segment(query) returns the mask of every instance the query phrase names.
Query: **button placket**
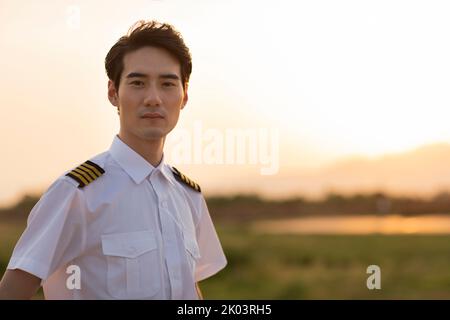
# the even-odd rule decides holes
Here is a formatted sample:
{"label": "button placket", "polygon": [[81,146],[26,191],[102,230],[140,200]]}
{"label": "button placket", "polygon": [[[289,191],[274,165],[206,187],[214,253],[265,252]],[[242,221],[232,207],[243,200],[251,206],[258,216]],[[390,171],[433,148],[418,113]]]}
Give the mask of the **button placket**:
{"label": "button placket", "polygon": [[163,244],[165,254],[164,254],[167,266],[167,270],[169,277],[172,296],[171,299],[180,299],[182,292],[181,273],[179,260],[180,260],[177,249],[176,230],[175,222],[169,211],[167,193],[168,191],[159,179],[161,175],[153,174],[149,180],[158,199],[158,213],[161,224],[161,233]]}
{"label": "button placket", "polygon": [[159,200],[159,211],[162,228],[162,233],[168,270],[170,279],[172,295],[172,299],[179,299],[182,294],[182,287],[180,261],[181,257],[179,256],[176,236],[177,232],[177,228],[176,224],[178,224],[175,220],[171,212],[169,212],[169,206],[167,194],[169,191],[165,185],[160,180],[162,174],[160,173],[155,179],[153,185]]}
{"label": "button placket", "polygon": [[[156,223],[159,225],[159,229],[158,236],[160,243],[161,269],[164,270],[164,275],[162,275],[166,281],[168,280],[169,287],[171,287],[170,271],[170,267],[169,263],[166,258],[167,246],[166,241],[167,241],[164,235],[166,234],[165,230],[165,226],[161,212],[161,208],[159,205],[157,206],[156,219],[160,221]],[[156,198],[156,203],[159,203],[160,194],[157,182],[155,178],[155,175],[151,174],[148,178],[148,182],[153,192],[153,194]],[[165,295],[167,299],[170,299],[170,289],[166,289],[166,284],[163,283],[163,287],[165,291]],[[166,276],[169,278],[165,278]]]}

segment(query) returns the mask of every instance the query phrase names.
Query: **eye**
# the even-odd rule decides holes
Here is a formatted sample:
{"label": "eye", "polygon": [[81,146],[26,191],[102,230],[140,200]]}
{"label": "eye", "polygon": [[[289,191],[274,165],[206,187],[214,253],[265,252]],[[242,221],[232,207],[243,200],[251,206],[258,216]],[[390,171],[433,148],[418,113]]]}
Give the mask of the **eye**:
{"label": "eye", "polygon": [[143,81],[135,80],[137,81],[132,81],[130,84],[138,86],[143,86],[144,82]]}
{"label": "eye", "polygon": [[164,82],[163,85],[164,86],[166,87],[175,86],[175,84],[170,82]]}

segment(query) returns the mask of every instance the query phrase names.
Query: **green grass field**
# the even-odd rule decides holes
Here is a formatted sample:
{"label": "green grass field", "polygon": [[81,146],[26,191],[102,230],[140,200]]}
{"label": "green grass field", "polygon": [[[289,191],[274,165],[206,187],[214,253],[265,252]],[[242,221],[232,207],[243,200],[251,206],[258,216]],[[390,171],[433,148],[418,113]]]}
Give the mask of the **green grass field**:
{"label": "green grass field", "polygon": [[[243,226],[219,225],[217,229],[229,262],[227,267],[212,278],[201,281],[200,286],[206,299],[395,299],[450,299],[450,235],[421,236],[417,235],[387,236],[377,235],[357,236],[268,235],[251,233],[249,228]],[[24,227],[11,224],[0,226],[0,273],[3,273],[15,243]],[[374,263],[381,267],[381,290],[368,290],[366,286],[366,267]],[[39,293],[36,298],[43,297]]]}
{"label": "green grass field", "polygon": [[[438,235],[428,236],[412,235],[390,236],[381,235],[351,236],[279,235],[252,234],[244,227],[220,227],[218,231],[229,261],[228,267],[217,275],[201,283],[205,296],[210,299],[434,299],[450,299],[450,235]],[[366,281],[369,276],[365,271],[370,264],[375,264],[381,267],[381,290],[367,290]]]}

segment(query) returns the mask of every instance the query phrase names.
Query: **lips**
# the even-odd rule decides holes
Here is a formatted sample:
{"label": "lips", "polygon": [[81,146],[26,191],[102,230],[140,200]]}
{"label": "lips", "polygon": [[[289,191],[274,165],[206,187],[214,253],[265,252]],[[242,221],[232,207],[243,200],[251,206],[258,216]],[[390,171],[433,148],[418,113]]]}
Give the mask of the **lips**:
{"label": "lips", "polygon": [[157,113],[146,113],[141,117],[144,118],[153,119],[162,118],[160,119],[164,118],[161,114]]}

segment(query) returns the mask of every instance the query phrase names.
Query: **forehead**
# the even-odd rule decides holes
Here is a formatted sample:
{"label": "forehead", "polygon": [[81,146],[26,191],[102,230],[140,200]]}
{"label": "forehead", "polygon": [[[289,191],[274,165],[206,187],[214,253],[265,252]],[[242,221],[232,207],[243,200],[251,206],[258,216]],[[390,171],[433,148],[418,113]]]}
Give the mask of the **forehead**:
{"label": "forehead", "polygon": [[152,76],[164,73],[174,73],[180,76],[180,64],[176,58],[171,53],[164,49],[156,47],[144,47],[128,53],[123,57],[124,67],[122,76],[132,72],[140,72]]}

